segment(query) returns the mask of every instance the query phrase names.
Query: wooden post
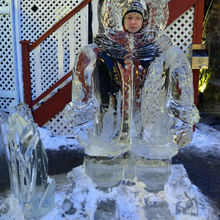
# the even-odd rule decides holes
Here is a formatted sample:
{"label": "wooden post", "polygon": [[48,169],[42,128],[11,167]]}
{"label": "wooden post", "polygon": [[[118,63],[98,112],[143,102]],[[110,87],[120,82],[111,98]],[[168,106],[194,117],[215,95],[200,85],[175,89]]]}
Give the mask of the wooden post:
{"label": "wooden post", "polygon": [[23,76],[24,94],[24,100],[27,105],[28,105],[32,112],[32,100],[31,85],[30,68],[30,63],[29,46],[30,41],[20,41],[22,50],[22,60]]}

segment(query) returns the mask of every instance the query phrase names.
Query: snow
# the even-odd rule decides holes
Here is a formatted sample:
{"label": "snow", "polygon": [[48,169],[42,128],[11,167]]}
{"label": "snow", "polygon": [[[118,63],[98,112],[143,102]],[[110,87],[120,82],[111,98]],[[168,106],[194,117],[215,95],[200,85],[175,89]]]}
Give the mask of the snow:
{"label": "snow", "polygon": [[[182,165],[173,165],[170,178],[165,186],[165,190],[154,193],[155,192],[146,192],[144,183],[136,181],[136,185],[128,186],[122,184],[107,191],[98,190],[95,185],[89,177],[85,175],[82,166],[76,168],[67,174],[66,182],[62,181],[58,184],[55,196],[55,201],[56,205],[54,209],[45,216],[40,219],[43,220],[62,220],[64,219],[69,220],[73,219],[84,220],[93,220],[98,203],[102,201],[116,201],[116,206],[114,214],[116,218],[110,218],[108,219],[136,220],[153,219],[151,218],[146,218],[146,209],[152,212],[152,204],[156,206],[154,213],[158,211],[158,216],[161,215],[163,216],[166,211],[171,216],[175,216],[175,220],[218,220],[218,215],[217,210],[212,207],[212,203],[204,196],[200,192],[197,187],[191,184]],[[2,216],[1,220],[6,220],[15,219],[24,220],[24,219],[18,205],[11,195],[10,195],[4,203],[14,208],[9,210],[9,212]],[[65,214],[65,212],[70,210],[71,206],[74,207],[72,214]],[[169,220],[172,218],[162,218],[164,217],[155,219],[164,219]],[[198,200],[198,210],[195,204]],[[113,213],[104,213],[107,215]],[[161,208],[162,212],[159,211]]]}
{"label": "snow", "polygon": [[191,151],[199,153],[199,152],[213,155],[218,156],[220,157],[220,131],[208,125],[203,123],[199,123],[196,128],[194,134],[192,142],[187,146],[182,150],[186,150],[191,150]]}
{"label": "snow", "polygon": [[[106,200],[106,199],[115,200],[121,211],[120,212],[121,219],[131,220],[136,219],[141,219],[144,214],[141,208],[146,199],[150,202],[155,202],[159,203],[164,200],[169,201],[169,207],[172,213],[175,213],[175,205],[180,197],[184,195],[184,188],[169,188],[174,186],[172,182],[174,177],[183,180],[187,188],[188,196],[193,202],[195,197],[198,202],[198,207],[199,215],[192,217],[186,217],[186,215],[177,215],[176,220],[196,219],[201,220],[218,220],[219,211],[215,206],[207,197],[202,194],[196,186],[191,184],[187,176],[182,179],[178,172],[182,172],[182,175],[187,175],[181,167],[181,165],[172,165],[172,174],[168,182],[165,187],[165,191],[161,191],[156,194],[149,193],[144,190],[143,183],[137,182],[136,186],[125,187],[124,185],[112,188],[109,192],[104,192],[97,189],[91,179],[82,171],[83,167],[81,166],[74,169],[67,174],[67,180],[62,175],[61,182],[57,181],[57,184],[55,198],[56,207],[47,215],[41,218],[41,220],[51,220],[74,219],[88,219],[94,219],[90,216],[93,216],[97,206],[97,201]],[[220,155],[220,131],[217,130],[203,123],[199,123],[195,130],[192,142],[181,150],[200,152],[208,154]],[[47,149],[59,150],[59,146],[66,146],[72,149],[81,148],[80,144],[71,136],[53,136],[46,128],[39,128],[40,135],[44,146]],[[0,219],[2,220],[17,219],[22,220],[22,214],[18,206],[11,195],[7,195],[4,199],[0,198],[1,202],[0,209]],[[67,215],[63,218],[63,213],[70,208],[73,203],[74,205],[74,215]],[[82,210],[87,211],[87,216],[83,215]],[[116,215],[118,215],[118,207],[116,210]]]}
{"label": "snow", "polygon": [[74,135],[62,136],[53,136],[51,132],[48,129],[39,127],[38,129],[40,134],[40,137],[42,141],[43,145],[45,149],[56,150],[60,150],[60,146],[65,146],[66,148],[77,149],[82,148],[82,147],[79,143],[73,136]]}

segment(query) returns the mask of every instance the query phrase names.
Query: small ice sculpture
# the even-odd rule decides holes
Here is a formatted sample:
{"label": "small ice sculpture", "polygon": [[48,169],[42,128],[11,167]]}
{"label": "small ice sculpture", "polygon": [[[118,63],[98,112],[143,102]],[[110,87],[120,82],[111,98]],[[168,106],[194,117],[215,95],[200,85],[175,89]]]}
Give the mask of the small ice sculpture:
{"label": "small ice sculpture", "polygon": [[52,209],[54,205],[54,199],[55,181],[48,177],[48,161],[47,156],[41,141],[37,126],[34,122],[30,111],[26,105],[21,104],[16,107],[15,112],[8,116],[8,129],[6,141],[6,153],[8,161],[10,178],[11,190],[14,195],[18,199],[24,214],[25,219],[38,219]]}
{"label": "small ice sculpture", "polygon": [[[66,108],[68,117],[72,120],[75,127],[83,128],[87,125],[86,133],[77,136],[85,148],[85,153],[92,157],[115,157],[129,151],[136,156],[151,159],[170,159],[178,152],[178,148],[186,145],[191,141],[193,125],[199,120],[198,111],[194,104],[193,93],[193,81],[191,67],[185,55],[177,46],[173,46],[168,36],[160,34],[165,29],[168,18],[168,0],[162,0],[154,1],[150,0],[136,1],[106,0],[102,5],[102,22],[105,32],[96,36],[93,44],[86,46],[80,51],[73,70],[72,93],[72,101]],[[142,16],[142,27],[135,32],[127,28],[125,22],[126,16],[131,12],[136,12]]]}

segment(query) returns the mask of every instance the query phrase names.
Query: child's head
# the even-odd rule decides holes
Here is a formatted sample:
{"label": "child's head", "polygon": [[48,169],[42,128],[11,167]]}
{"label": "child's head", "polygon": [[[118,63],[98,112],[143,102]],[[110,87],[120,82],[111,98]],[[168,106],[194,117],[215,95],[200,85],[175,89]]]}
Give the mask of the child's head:
{"label": "child's head", "polygon": [[134,1],[134,2],[129,3],[124,6],[122,14],[122,23],[124,30],[130,33],[135,33],[139,32],[142,28],[145,14],[145,11],[141,3],[137,2]]}

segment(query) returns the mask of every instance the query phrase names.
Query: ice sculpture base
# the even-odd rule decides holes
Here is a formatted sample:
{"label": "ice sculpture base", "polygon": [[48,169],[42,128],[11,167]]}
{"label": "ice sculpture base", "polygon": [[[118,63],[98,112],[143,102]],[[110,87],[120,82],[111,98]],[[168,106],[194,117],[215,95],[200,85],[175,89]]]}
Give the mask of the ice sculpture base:
{"label": "ice sculpture base", "polygon": [[[56,205],[52,211],[38,220],[61,220],[65,219],[96,220],[119,220],[144,220],[148,219],[179,220],[218,220],[218,213],[201,193],[193,186],[188,178],[185,170],[182,165],[171,165],[171,172],[168,181],[163,190],[155,192],[150,192],[146,190],[144,183],[136,181],[135,186],[133,181],[127,181],[107,190],[102,190],[98,189],[91,179],[86,174],[83,166],[74,169],[66,175],[67,177],[65,181],[64,175],[58,177],[58,183],[55,196]],[[7,220],[14,219],[24,220],[24,217],[18,201],[13,199],[13,195],[6,199],[0,207],[0,214],[3,214],[1,219]]]}
{"label": "ice sculpture base", "polygon": [[98,157],[91,157],[87,155],[85,155],[84,166],[85,172],[92,180],[98,188],[103,189],[108,189],[108,188],[116,186],[120,184],[123,177],[123,158],[118,158]]}
{"label": "ice sculpture base", "polygon": [[172,165],[170,170],[171,172],[168,181],[165,185],[164,190],[151,192],[147,190],[145,183],[138,181],[136,177],[133,181],[122,181],[121,184],[109,188],[105,190],[101,190],[91,179],[85,172],[85,167],[81,166],[72,170],[67,176],[67,181],[64,190],[65,194],[62,205],[62,217],[66,216],[69,219],[93,219],[97,220],[114,219],[130,220],[134,219],[139,220],[149,219],[178,220],[196,220],[207,219],[207,217],[202,215],[198,210],[197,200],[191,183],[183,166],[181,165]]}

